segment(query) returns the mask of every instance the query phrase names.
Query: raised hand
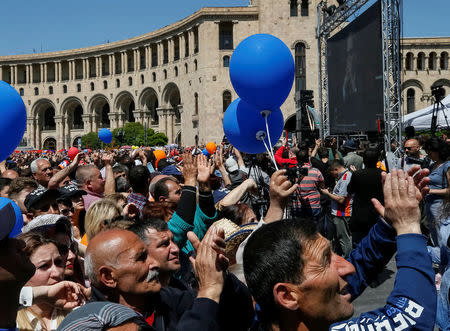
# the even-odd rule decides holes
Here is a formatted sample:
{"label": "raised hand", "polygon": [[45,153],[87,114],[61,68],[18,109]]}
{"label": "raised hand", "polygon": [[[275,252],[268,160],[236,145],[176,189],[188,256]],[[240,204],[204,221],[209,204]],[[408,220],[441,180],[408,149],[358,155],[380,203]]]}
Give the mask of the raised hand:
{"label": "raised hand", "polygon": [[182,155],[183,161],[183,165],[182,172],[184,179],[184,184],[190,186],[196,186],[197,184],[197,178],[198,172],[197,165],[197,161],[196,159],[191,153],[187,152]]}
{"label": "raised hand", "polygon": [[196,156],[197,160],[197,165],[198,173],[197,178],[198,182],[204,184],[208,183],[210,176],[210,169],[208,160],[205,155],[201,154],[200,154]]}
{"label": "raised hand", "polygon": [[420,213],[418,197],[417,193],[419,190],[415,185],[413,178],[407,175],[401,170],[394,169],[390,174],[382,173],[383,183],[383,189],[385,205],[384,207],[377,199],[372,199],[372,203],[379,214],[394,227],[398,235],[409,233],[421,233],[420,226]]}
{"label": "raised hand", "polygon": [[199,283],[199,288],[198,297],[205,297],[213,300],[218,303],[219,301],[223,286],[224,280],[223,272],[228,268],[228,260],[225,255],[225,249],[224,232],[222,229],[218,231],[214,226],[211,226],[205,235],[201,243],[193,232],[188,232],[188,238],[196,251],[196,258],[190,257],[190,259]]}

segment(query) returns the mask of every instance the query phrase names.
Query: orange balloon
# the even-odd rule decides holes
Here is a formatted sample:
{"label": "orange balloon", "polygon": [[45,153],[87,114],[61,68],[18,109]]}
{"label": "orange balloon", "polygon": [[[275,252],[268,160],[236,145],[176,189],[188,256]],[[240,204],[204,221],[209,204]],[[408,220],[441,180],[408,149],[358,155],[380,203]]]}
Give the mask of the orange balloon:
{"label": "orange balloon", "polygon": [[210,155],[214,154],[217,149],[217,147],[215,143],[213,142],[208,142],[206,145],[206,149]]}
{"label": "orange balloon", "polygon": [[166,155],[164,151],[162,150],[154,150],[153,152],[157,160],[158,160],[166,158]]}

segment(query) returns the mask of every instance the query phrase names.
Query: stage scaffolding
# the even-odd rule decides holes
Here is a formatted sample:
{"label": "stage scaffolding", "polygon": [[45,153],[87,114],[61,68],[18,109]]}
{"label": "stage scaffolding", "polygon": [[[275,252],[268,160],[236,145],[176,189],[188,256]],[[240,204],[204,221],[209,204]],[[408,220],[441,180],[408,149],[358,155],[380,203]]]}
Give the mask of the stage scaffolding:
{"label": "stage scaffolding", "polygon": [[[384,134],[385,150],[388,153],[391,149],[391,141],[395,142],[397,147],[396,154],[400,153],[402,137],[402,130],[401,125],[402,121],[401,106],[400,76],[401,74],[400,51],[400,0],[381,0],[382,39],[383,75]],[[330,37],[332,32],[340,26],[360,9],[369,0],[346,0],[343,5],[338,6],[331,16],[323,10],[329,7],[327,0],[322,0],[317,7],[318,23],[316,34],[318,41],[319,63],[319,105],[322,118],[322,124],[320,130],[321,137],[325,137],[330,135],[328,88],[327,53],[327,41]]]}

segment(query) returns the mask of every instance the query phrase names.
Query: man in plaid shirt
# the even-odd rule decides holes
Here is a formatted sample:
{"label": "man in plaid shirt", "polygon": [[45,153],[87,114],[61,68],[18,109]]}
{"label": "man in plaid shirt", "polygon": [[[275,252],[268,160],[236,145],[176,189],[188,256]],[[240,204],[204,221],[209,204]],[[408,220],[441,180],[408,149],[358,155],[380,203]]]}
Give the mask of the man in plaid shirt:
{"label": "man in plaid shirt", "polygon": [[127,199],[127,203],[132,203],[136,205],[141,213],[144,206],[148,200],[150,179],[150,173],[147,167],[142,165],[131,168],[129,175],[129,179],[133,192],[128,195]]}

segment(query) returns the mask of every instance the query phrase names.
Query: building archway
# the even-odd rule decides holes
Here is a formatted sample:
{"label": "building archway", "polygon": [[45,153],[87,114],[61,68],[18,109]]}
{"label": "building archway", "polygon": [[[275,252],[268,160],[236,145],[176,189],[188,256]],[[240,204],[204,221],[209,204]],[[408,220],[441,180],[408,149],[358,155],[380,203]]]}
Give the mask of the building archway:
{"label": "building archway", "polygon": [[170,108],[174,110],[175,114],[175,123],[180,123],[181,121],[181,114],[179,110],[179,105],[181,104],[181,100],[180,93],[178,86],[174,83],[170,82],[172,83],[167,84],[163,91],[162,96],[162,102],[164,106],[164,108]]}
{"label": "building archway", "polygon": [[74,138],[73,137],[72,146],[74,147],[78,147],[78,139],[82,138],[80,137],[82,136],[78,136]]}
{"label": "building archway", "polygon": [[117,109],[119,113],[121,113],[123,117],[125,122],[135,122],[135,118],[133,112],[135,109],[135,104],[134,99],[131,93],[125,91],[125,92],[120,93],[117,97],[115,103],[115,109]]}
{"label": "building archway", "polygon": [[56,140],[54,138],[50,137],[48,138],[46,138],[43,144],[43,149],[46,150],[56,150]]}
{"label": "building archway", "polygon": [[286,119],[284,126],[284,130],[286,130],[291,133],[294,133],[296,130],[296,114],[294,114],[290,116]]}
{"label": "building archway", "polygon": [[143,90],[139,99],[139,108],[144,110],[148,115],[150,122],[151,125],[158,125],[159,123],[159,118],[157,114],[157,108],[159,107],[159,103],[157,93],[153,88],[147,88]]}
{"label": "building archway", "polygon": [[92,97],[88,105],[89,113],[94,115],[93,123],[95,124],[93,131],[96,131],[97,128],[110,128],[110,118],[109,120],[110,106],[108,100],[105,95],[99,94]]}
{"label": "building archway", "polygon": [[80,130],[84,129],[84,125],[82,115],[83,117],[83,109],[82,102],[78,98],[70,97],[64,101],[61,106],[62,113],[65,117],[69,130],[75,129],[76,130]]}

